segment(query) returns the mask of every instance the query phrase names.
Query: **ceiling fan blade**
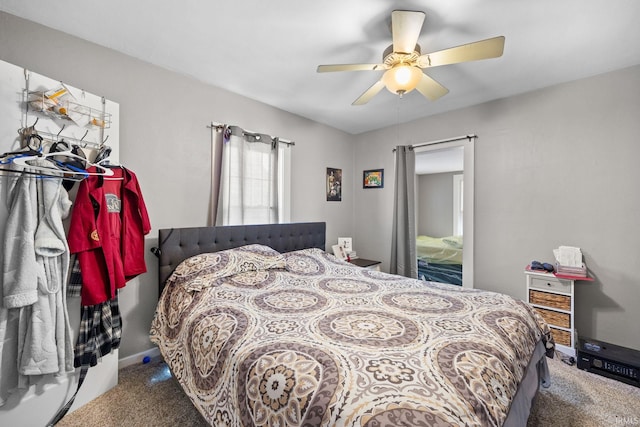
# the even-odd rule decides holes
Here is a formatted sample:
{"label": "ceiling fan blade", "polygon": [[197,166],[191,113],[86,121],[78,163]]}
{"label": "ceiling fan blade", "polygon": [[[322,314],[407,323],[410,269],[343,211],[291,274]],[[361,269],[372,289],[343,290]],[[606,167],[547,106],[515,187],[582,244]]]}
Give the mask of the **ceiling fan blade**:
{"label": "ceiling fan blade", "polygon": [[385,70],[390,67],[385,64],[334,64],[330,65],[320,65],[316,68],[318,73],[325,72],[348,71],[366,71]]}
{"label": "ceiling fan blade", "polygon": [[500,36],[459,46],[431,53],[425,54],[419,57],[417,61],[418,66],[422,68],[431,67],[485,59],[494,58],[502,56],[504,48],[505,36]]}
{"label": "ceiling fan blade", "polygon": [[427,75],[423,73],[422,78],[416,87],[416,88],[420,93],[431,101],[434,101],[443,96],[447,94],[450,91],[435,80]]}
{"label": "ceiling fan blade", "polygon": [[425,17],[425,12],[416,11],[394,10],[392,13],[392,27],[393,51],[401,53],[412,53],[415,49],[416,44],[422,28]]}
{"label": "ceiling fan blade", "polygon": [[365,104],[371,100],[376,94],[380,92],[385,86],[381,79],[375,83],[368,89],[357,99],[351,105],[361,105]]}

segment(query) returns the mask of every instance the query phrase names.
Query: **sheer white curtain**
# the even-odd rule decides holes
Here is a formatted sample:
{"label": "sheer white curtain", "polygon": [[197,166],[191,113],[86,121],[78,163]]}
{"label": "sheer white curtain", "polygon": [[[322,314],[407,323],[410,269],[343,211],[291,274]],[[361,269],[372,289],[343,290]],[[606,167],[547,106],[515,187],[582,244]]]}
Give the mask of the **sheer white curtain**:
{"label": "sheer white curtain", "polygon": [[221,160],[220,182],[215,225],[263,224],[280,222],[280,215],[278,191],[279,187],[279,154],[278,139],[267,135],[248,133],[235,126],[227,126],[223,132]]}

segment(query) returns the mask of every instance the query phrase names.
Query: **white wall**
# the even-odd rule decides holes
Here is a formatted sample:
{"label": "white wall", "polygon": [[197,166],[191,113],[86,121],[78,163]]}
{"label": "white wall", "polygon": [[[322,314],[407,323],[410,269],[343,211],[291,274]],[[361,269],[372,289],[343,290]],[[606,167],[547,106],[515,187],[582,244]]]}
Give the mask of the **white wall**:
{"label": "white wall", "polygon": [[[156,244],[158,229],[163,228],[207,225],[210,185],[210,131],[207,127],[212,121],[233,124],[295,141],[292,153],[292,221],[327,221],[327,245],[352,232],[353,196],[352,187],[345,182],[342,202],[326,202],[325,179],[326,167],[342,168],[344,176],[351,177],[353,172],[352,136],[345,133],[163,69],[40,25],[0,12],[0,59],[65,82],[93,93],[99,94],[120,104],[120,161],[137,174],[149,212],[153,229],[147,239],[147,248]],[[131,281],[121,293],[120,301],[124,323],[120,356],[124,358],[146,350],[152,346],[148,338],[149,328],[157,300],[157,260],[148,253],[147,264],[149,272]]]}
{"label": "white wall", "polygon": [[463,173],[461,171],[454,172],[420,175],[417,178],[417,184],[416,188],[417,196],[417,216],[416,220],[418,233],[420,235],[426,235],[434,237],[444,237],[453,235],[453,175]]}
{"label": "white wall", "polygon": [[[154,244],[158,228],[205,225],[208,213],[209,131],[205,126],[212,121],[230,123],[297,141],[293,152],[292,221],[326,220],[328,245],[340,236],[352,236],[359,256],[383,260],[383,269],[388,268],[394,184],[392,147],[474,133],[479,136],[475,143],[475,286],[525,298],[523,267],[533,259],[552,260],[552,249],[562,244],[580,246],[596,282],[579,284],[576,294],[576,321],[581,334],[640,350],[640,336],[628,326],[640,323],[640,271],[633,267],[639,258],[637,219],[640,215],[639,169],[640,145],[636,140],[640,132],[640,66],[622,70],[420,120],[400,126],[354,136],[247,99],[5,13],[0,13],[0,58],[102,95],[120,104],[122,162],[138,174],[154,226],[147,245]],[[149,272],[124,289],[122,301],[125,323],[121,357],[149,349],[148,329],[157,296],[155,259],[148,257]],[[342,203],[324,201],[324,175],[326,167],[342,168],[345,178],[353,181],[344,183]],[[362,170],[385,168],[384,189],[361,189]]]}
{"label": "white wall", "polygon": [[[398,138],[394,127],[356,136],[355,173],[376,166],[393,172],[392,146],[423,142],[474,133],[479,137],[475,143],[475,287],[506,293],[522,299],[526,298],[523,268],[532,260],[553,261],[552,249],[562,245],[580,246],[595,282],[578,282],[576,292],[576,325],[581,335],[640,350],[640,335],[632,325],[640,324],[640,270],[636,268],[640,255],[639,237],[640,199],[639,182],[640,136],[640,65],[625,69],[415,121],[401,126]],[[386,173],[385,189],[374,193],[361,190],[355,193],[356,219],[376,206],[380,211],[366,223],[355,221],[354,239],[369,250],[369,256],[384,260],[383,265],[388,265],[393,201],[393,173]]]}

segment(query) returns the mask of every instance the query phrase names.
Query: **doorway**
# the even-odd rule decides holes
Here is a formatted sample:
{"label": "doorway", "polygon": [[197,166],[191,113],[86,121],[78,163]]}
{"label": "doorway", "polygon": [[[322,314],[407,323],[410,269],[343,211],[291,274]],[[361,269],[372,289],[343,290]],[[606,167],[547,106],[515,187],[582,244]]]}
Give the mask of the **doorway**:
{"label": "doorway", "polygon": [[[416,209],[416,224],[418,228],[417,251],[419,258],[430,259],[432,265],[444,264],[443,279],[439,280],[453,282],[459,280],[464,288],[473,288],[473,249],[474,167],[474,138],[470,138],[451,142],[415,147],[417,192]],[[435,192],[429,197],[421,193],[421,181],[424,189],[438,181],[444,181],[449,183],[439,197]],[[460,209],[462,216],[462,224],[454,225],[456,214],[453,209]],[[461,279],[455,273],[456,267],[463,272]],[[430,225],[428,219],[420,215],[431,215],[433,220]],[[432,203],[431,209],[425,206],[426,198]],[[461,197],[455,201],[455,191],[461,192]],[[453,274],[447,279],[447,274]],[[424,250],[421,255],[421,246]],[[461,177],[454,178],[457,174]]]}

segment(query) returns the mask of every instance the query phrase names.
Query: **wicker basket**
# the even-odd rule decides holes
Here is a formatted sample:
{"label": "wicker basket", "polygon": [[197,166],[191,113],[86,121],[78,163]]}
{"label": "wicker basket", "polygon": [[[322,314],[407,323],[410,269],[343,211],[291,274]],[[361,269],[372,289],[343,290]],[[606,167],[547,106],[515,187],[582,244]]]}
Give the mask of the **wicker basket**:
{"label": "wicker basket", "polygon": [[553,328],[551,328],[552,335],[556,344],[564,345],[565,346],[570,347],[571,345],[571,337],[570,332]]}
{"label": "wicker basket", "polygon": [[537,310],[548,324],[562,327],[567,328],[571,328],[571,318],[570,314],[557,312],[552,310],[548,310],[537,307],[535,309]]}
{"label": "wicker basket", "polygon": [[570,311],[571,309],[571,300],[569,296],[564,295],[560,295],[552,293],[530,290],[529,293],[529,302],[533,304],[542,305],[549,307]]}

